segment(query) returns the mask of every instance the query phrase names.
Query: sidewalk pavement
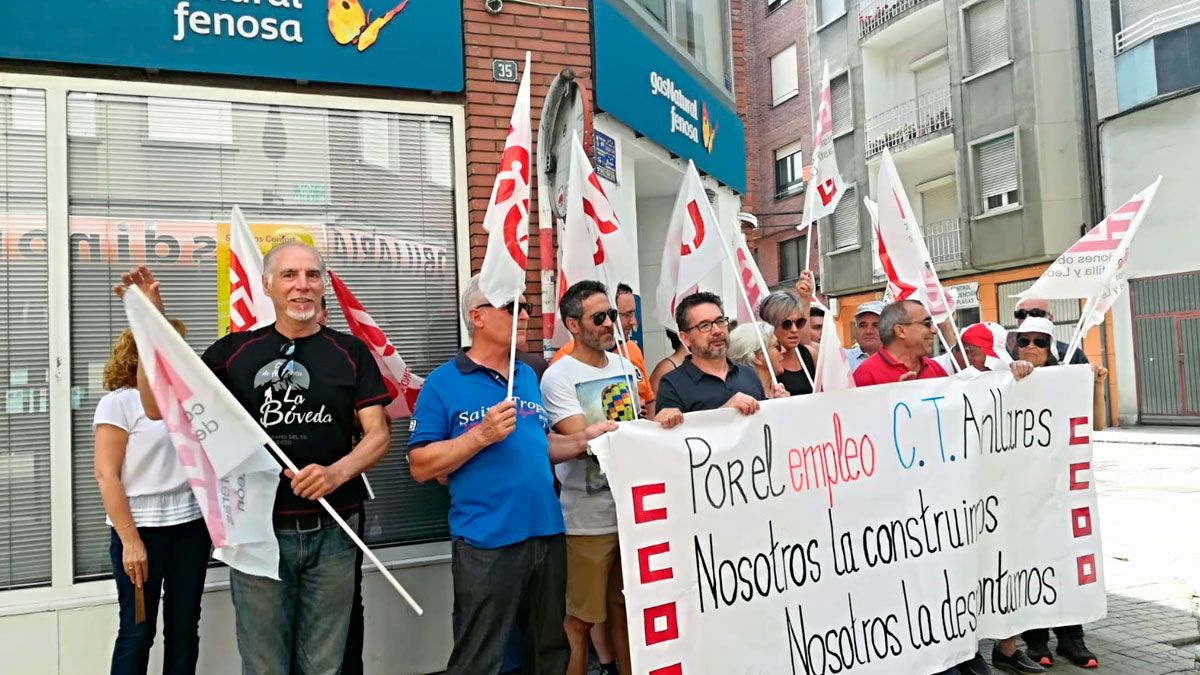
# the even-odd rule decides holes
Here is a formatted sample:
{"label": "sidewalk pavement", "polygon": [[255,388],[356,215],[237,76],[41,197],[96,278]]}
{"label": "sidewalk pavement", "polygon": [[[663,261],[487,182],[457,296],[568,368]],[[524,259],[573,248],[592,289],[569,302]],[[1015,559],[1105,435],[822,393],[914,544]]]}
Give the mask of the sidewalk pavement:
{"label": "sidewalk pavement", "polygon": [[1147,445],[1190,446],[1193,447],[1200,446],[1200,428],[1192,427],[1150,426],[1131,426],[1129,427],[1115,427],[1096,432],[1094,440],[1098,443],[1117,443]]}

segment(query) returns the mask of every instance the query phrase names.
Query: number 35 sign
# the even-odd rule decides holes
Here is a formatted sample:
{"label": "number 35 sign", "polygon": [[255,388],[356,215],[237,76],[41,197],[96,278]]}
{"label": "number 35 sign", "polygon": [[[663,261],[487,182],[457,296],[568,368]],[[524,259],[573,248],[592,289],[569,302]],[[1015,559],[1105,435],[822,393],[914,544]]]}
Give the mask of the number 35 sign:
{"label": "number 35 sign", "polygon": [[515,83],[519,81],[517,61],[509,60],[494,59],[492,63],[492,70],[493,80],[499,82],[508,82]]}

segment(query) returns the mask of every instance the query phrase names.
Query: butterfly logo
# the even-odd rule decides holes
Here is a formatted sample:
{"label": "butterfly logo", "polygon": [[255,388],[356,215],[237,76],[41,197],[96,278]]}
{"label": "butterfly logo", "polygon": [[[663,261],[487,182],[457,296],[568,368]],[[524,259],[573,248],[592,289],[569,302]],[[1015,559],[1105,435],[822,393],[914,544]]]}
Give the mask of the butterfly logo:
{"label": "butterfly logo", "polygon": [[707,152],[711,154],[715,137],[717,133],[717,126],[711,124],[706,104],[702,104],[702,138],[703,144]]}
{"label": "butterfly logo", "polygon": [[380,31],[399,13],[407,6],[409,0],[402,0],[392,9],[382,16],[371,20],[371,10],[364,10],[358,0],[327,0],[327,20],[330,33],[339,45],[355,44],[359,52],[363,52],[374,44],[378,39]]}

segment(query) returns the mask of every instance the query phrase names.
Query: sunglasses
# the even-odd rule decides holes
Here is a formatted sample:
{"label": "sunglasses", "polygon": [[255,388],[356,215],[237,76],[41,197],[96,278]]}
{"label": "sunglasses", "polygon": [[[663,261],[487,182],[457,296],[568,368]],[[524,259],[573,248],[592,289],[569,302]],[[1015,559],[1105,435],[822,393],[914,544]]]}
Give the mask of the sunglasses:
{"label": "sunglasses", "polygon": [[509,303],[499,307],[487,303],[476,306],[475,309],[490,308],[502,309],[510,314],[514,314],[514,306],[515,306],[528,315],[532,314],[533,307],[532,303],[526,302],[518,302],[516,303]]}
{"label": "sunglasses", "polygon": [[914,321],[902,323],[897,325],[908,325],[923,324],[927,329],[932,329],[934,325],[932,318],[927,318],[921,321]]}
{"label": "sunglasses", "polygon": [[709,333],[714,327],[725,328],[729,322],[729,317],[721,317],[710,321],[703,321],[689,328],[682,330],[685,332],[696,330],[702,333]]}
{"label": "sunglasses", "polygon": [[1027,310],[1022,309],[1014,311],[1014,316],[1016,320],[1021,321],[1028,317],[1039,318],[1047,318],[1047,311],[1042,309],[1035,308]]}
{"label": "sunglasses", "polygon": [[801,318],[797,320],[785,319],[779,323],[779,327],[785,330],[802,329],[807,323],[807,318]]}
{"label": "sunglasses", "polygon": [[606,320],[616,324],[619,314],[616,309],[610,309],[606,311],[596,312],[591,315],[591,320],[595,327],[603,326]]}
{"label": "sunglasses", "polygon": [[295,363],[294,356],[296,348],[294,341],[289,341],[280,347],[280,354],[287,359],[284,365],[280,368],[278,372],[280,380],[290,383],[295,373]]}
{"label": "sunglasses", "polygon": [[1017,343],[1020,348],[1027,348],[1032,344],[1039,348],[1044,349],[1049,348],[1051,341],[1049,337],[1040,337],[1036,338],[1022,337],[1018,337]]}

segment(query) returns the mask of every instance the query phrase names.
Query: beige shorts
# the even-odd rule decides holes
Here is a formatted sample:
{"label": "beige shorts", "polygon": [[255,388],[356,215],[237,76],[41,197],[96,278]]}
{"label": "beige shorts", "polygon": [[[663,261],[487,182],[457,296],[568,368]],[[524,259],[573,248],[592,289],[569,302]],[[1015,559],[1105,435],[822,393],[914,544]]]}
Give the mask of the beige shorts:
{"label": "beige shorts", "polygon": [[623,598],[623,581],[619,553],[619,541],[616,533],[601,535],[566,535],[567,578],[566,591],[566,608],[567,614],[588,623],[595,624],[604,622],[607,618],[609,602]]}

